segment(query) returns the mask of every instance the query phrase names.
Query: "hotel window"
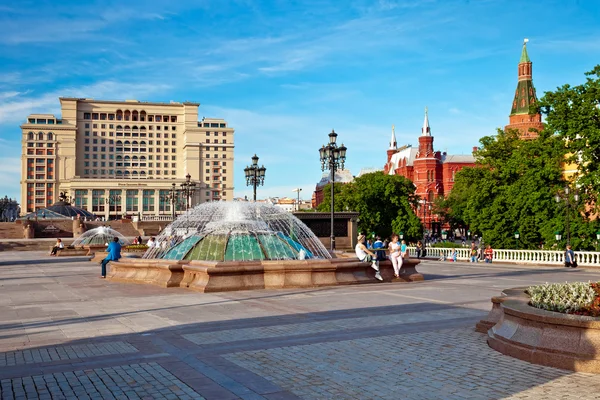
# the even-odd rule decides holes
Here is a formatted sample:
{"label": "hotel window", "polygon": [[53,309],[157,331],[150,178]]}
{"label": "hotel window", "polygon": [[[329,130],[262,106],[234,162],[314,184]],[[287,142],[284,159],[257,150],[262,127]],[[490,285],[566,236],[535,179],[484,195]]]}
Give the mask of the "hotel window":
{"label": "hotel window", "polygon": [[138,210],[138,190],[126,190],[126,211],[129,212],[137,212]]}
{"label": "hotel window", "polygon": [[104,195],[105,191],[102,189],[96,189],[92,190],[92,211],[95,212],[103,212],[104,210],[105,199]]}
{"label": "hotel window", "polygon": [[98,125],[99,124],[94,124],[91,126],[95,129],[97,129]]}
{"label": "hotel window", "polygon": [[87,210],[87,197],[88,191],[86,190],[76,189],[75,192],[75,207],[81,208]]}
{"label": "hotel window", "polygon": [[[84,113],[84,117],[82,118],[87,119],[91,119],[91,113]],[[85,124],[88,125],[90,124]]]}
{"label": "hotel window", "polygon": [[153,190],[143,190],[143,211],[154,211],[154,197],[155,191]]}
{"label": "hotel window", "polygon": [[85,128],[88,129],[90,128],[90,124],[89,123],[85,123]]}
{"label": "hotel window", "polygon": [[89,131],[85,131],[85,136],[89,137],[90,136],[90,132]]}
{"label": "hotel window", "polygon": [[159,213],[162,212],[166,212],[170,211],[170,204],[168,200],[169,192],[169,190],[160,190],[159,193]]}

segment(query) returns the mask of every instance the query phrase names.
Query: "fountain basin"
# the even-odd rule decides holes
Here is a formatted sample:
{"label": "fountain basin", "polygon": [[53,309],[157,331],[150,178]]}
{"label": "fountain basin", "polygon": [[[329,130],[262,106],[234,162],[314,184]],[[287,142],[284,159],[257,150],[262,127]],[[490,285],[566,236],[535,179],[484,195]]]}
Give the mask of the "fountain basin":
{"label": "fountain basin", "polygon": [[[374,277],[375,271],[366,263],[353,259],[338,259],[280,260],[270,260],[239,262],[233,261],[198,261],[154,259],[121,259],[119,262],[110,262],[107,279],[116,282],[142,283],[165,287],[181,287],[201,292],[215,292],[245,290],[295,288],[342,285],[365,283],[379,283]],[[419,260],[409,259],[404,262],[399,280],[393,280],[393,268],[388,260],[380,263],[381,274],[384,280],[390,282],[411,282],[423,280],[423,276],[415,270]]]}

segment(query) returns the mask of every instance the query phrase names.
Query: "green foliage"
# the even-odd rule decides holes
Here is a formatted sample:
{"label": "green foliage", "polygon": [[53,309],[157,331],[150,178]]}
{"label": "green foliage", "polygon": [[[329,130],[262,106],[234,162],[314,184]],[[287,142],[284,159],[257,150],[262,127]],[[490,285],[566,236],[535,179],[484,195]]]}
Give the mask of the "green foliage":
{"label": "green foliage", "polygon": [[547,92],[539,103],[542,113],[546,115],[546,130],[560,137],[565,144],[568,155],[567,161],[578,163],[577,183],[583,190],[583,199],[588,205],[589,214],[597,213],[599,209],[599,202],[600,160],[600,64],[591,71],[586,73],[587,78],[585,83],[575,86],[565,85],[552,92]]}
{"label": "green foliage", "polygon": [[[369,233],[373,232],[383,237],[388,237],[394,232],[403,232],[405,240],[415,240],[422,237],[423,229],[418,217],[413,212],[418,200],[414,193],[415,188],[411,181],[396,175],[388,175],[381,172],[377,172],[359,176],[351,183],[334,185],[335,195],[335,211],[343,211],[348,210],[360,212],[358,227],[360,232]],[[319,205],[318,210],[323,212],[330,211],[330,186],[328,185],[323,189],[324,201]]]}
{"label": "green foliage", "polygon": [[596,298],[596,292],[590,283],[577,282],[575,283],[553,284],[547,284],[529,287],[526,291],[530,296],[530,305],[545,310],[566,313],[575,313],[583,309],[590,307]]}

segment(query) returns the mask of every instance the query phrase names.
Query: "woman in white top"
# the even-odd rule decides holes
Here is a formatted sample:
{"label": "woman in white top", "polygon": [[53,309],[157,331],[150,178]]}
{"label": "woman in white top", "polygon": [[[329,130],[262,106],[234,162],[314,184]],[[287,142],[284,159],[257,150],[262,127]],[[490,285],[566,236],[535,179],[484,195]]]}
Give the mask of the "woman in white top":
{"label": "woman in white top", "polygon": [[366,248],[365,243],[365,235],[358,235],[358,242],[355,248],[355,252],[357,257],[360,261],[367,262],[371,262],[371,267],[376,271],[375,278],[381,281],[384,279],[380,276],[379,267],[377,263],[375,254]]}
{"label": "woman in white top", "polygon": [[155,245],[155,241],[154,237],[152,237],[148,240],[147,244],[148,248],[153,248]]}
{"label": "woman in white top", "polygon": [[52,249],[50,255],[52,256],[56,256],[58,251],[64,249],[64,245],[59,237],[55,245]]}
{"label": "woman in white top", "polygon": [[388,246],[389,250],[390,256],[389,256],[393,266],[395,278],[399,278],[399,272],[401,267],[403,263],[403,258],[401,252],[401,244],[398,242],[399,238],[397,234],[392,234],[391,241]]}

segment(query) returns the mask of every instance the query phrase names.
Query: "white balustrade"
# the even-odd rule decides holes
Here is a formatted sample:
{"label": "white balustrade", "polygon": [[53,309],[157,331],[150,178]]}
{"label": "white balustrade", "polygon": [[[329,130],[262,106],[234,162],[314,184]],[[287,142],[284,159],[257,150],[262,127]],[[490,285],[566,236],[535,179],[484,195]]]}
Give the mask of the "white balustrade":
{"label": "white balustrade", "polygon": [[171,215],[144,215],[141,217],[141,221],[173,221],[173,219]]}
{"label": "white balustrade", "polygon": [[[564,251],[534,250],[524,250],[494,249],[493,261],[506,263],[527,264],[557,265],[564,266]],[[579,266],[600,266],[600,252],[588,251],[575,251],[576,260]],[[426,247],[426,258],[451,259],[452,248]],[[470,248],[456,247],[457,257],[457,261],[466,261],[470,260]],[[416,247],[409,247],[409,253],[411,257],[416,257]]]}

